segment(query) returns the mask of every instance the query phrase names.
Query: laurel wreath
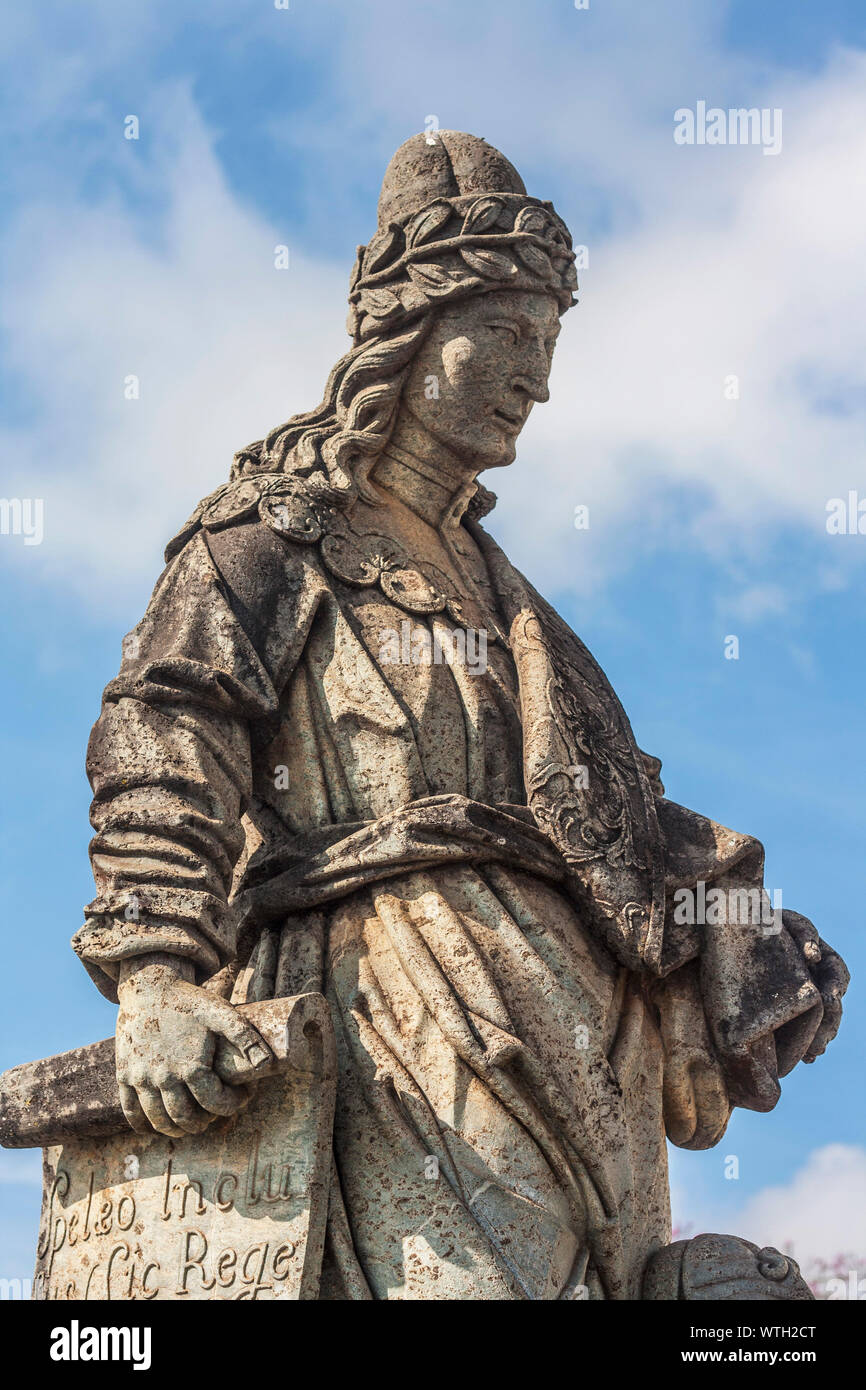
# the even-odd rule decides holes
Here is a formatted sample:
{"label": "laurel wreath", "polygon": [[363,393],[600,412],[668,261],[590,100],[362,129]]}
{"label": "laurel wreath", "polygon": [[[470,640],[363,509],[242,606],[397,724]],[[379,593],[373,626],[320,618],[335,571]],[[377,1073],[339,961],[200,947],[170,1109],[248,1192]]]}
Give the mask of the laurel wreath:
{"label": "laurel wreath", "polygon": [[350,282],[350,332],[355,338],[386,330],[401,316],[420,314],[440,300],[522,280],[526,277],[554,290],[568,308],[577,283],[571,239],[567,229],[550,204],[518,195],[486,195],[476,198],[436,199],[402,225],[394,221],[378,232],[366,247],[359,247]]}

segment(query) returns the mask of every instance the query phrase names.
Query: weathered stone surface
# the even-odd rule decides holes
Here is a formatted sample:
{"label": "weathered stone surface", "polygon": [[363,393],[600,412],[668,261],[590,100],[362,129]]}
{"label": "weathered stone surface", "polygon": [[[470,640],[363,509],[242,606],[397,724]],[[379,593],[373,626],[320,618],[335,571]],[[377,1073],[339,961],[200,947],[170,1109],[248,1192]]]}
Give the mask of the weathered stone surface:
{"label": "weathered stone surface", "polygon": [[657,1301],[812,1301],[814,1296],[801,1275],[796,1261],[772,1247],[760,1248],[750,1242],[729,1235],[704,1234],[689,1240],[678,1241],[658,1252],[649,1261],[644,1277],[643,1299]]}
{"label": "weathered stone surface", "polygon": [[[243,1010],[274,1050],[271,1074],[258,1082],[251,1103],[237,1117],[220,1119],[205,1134],[175,1138],[131,1133],[120,1108],[114,1074],[113,1039],[76,1053],[79,1106],[71,1098],[60,1120],[64,1140],[45,1148],[43,1209],[33,1293],[38,1299],[308,1299],[317,1297],[328,1200],[335,1079],[335,1062],[329,1010],[320,994],[247,1006]],[[17,1146],[34,1141],[30,1108],[51,1109],[22,1083],[19,1078],[4,1077],[5,1132]],[[29,1067],[42,1084],[52,1085],[52,1058]],[[83,1095],[87,1073],[104,1099],[103,1112]],[[48,1116],[45,1112],[38,1125],[40,1137],[57,1140]]]}
{"label": "weathered stone surface", "polygon": [[0,1082],[0,1144],[9,1148],[37,1147],[69,1139],[96,1138],[113,1134],[126,1127],[119,1096],[115,1071],[115,1039],[109,1039],[62,1054],[25,1064],[4,1073]]}
{"label": "weathered stone surface", "polygon": [[[225,1127],[252,1081],[269,1073],[274,1048],[242,1010],[249,1003],[321,990],[334,1021],[337,1073],[328,1233],[319,1292],[321,1299],[624,1299],[641,1297],[646,1262],[671,1240],[665,1138],[687,1149],[717,1144],[735,1106],[771,1110],[793,1065],[819,1057],[837,1030],[848,972],[806,918],[768,906],[760,844],[670,800],[598,662],[479,525],[496,499],[477,484],[480,471],[509,465],[533,405],[544,402],[556,336],[577,284],[569,232],[550,204],[529,195],[509,161],[474,136],[445,131],[408,141],[390,162],[373,239],[359,250],[349,289],[351,349],[333,369],[321,406],[286,422],[236,455],[229,481],[205,498],[166,550],[167,568],[110,684],[89,747],[96,897],[73,944],[97,985],[120,1004],[115,1055],[120,1104],[148,1163],[141,1250],[162,1248],[156,1192],[173,1145],[188,1146],[190,1175],[216,1184],[222,1135],[235,1134],[234,1165],[248,1164],[258,1121],[277,1146],[284,1083],[261,1081],[250,1111]],[[74,1059],[58,1083],[57,1113],[31,1121],[30,1142],[75,1123],[99,1124],[99,1106],[75,1110]],[[114,1187],[126,1140],[82,1141],[70,1189],[79,1203],[87,1161]],[[66,1242],[53,1255],[52,1288],[62,1287]],[[696,917],[673,910],[682,892],[701,908]],[[700,1271],[703,1245],[676,1266]]]}

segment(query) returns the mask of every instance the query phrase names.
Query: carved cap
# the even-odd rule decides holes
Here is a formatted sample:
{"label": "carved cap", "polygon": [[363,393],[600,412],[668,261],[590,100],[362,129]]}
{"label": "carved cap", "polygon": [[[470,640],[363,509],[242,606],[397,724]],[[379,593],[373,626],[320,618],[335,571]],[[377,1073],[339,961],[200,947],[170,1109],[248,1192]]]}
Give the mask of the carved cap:
{"label": "carved cap", "polygon": [[402,221],[437,198],[449,198],[468,194],[505,193],[526,194],[526,188],[517,170],[501,153],[480,137],[457,131],[436,131],[429,134],[416,134],[398,148],[385,171],[378,207],[379,228],[386,228],[389,223]]}
{"label": "carved cap", "polygon": [[359,247],[350,283],[348,330],[356,344],[402,328],[438,304],[501,289],[526,290],[554,294],[562,312],[573,305],[577,281],[570,233],[551,205],[528,195],[518,172],[504,156],[481,138],[460,132],[438,131],[414,136],[399,148],[386,170],[379,203],[377,232],[368,245]]}

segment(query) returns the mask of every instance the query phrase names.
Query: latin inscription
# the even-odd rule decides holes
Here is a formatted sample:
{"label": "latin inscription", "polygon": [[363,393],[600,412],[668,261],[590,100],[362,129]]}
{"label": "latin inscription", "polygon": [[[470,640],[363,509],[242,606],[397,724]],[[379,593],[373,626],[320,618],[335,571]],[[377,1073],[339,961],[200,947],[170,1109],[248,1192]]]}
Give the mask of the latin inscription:
{"label": "latin inscription", "polygon": [[322,1155],[316,1153],[314,1087],[298,1097],[285,1075],[263,1083],[251,1107],[236,1120],[218,1122],[204,1134],[179,1140],[129,1133],[96,1142],[80,1141],[46,1150],[46,1179],[33,1294],[38,1299],[113,1300],[194,1299],[297,1299],[302,1278],[312,1202],[327,1200],[321,1180]]}

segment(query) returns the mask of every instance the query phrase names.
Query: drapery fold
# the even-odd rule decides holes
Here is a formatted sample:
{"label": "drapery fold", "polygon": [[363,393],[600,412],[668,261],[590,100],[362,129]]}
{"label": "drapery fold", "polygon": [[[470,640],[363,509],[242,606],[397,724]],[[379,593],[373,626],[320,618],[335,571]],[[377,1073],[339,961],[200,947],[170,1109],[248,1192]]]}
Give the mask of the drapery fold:
{"label": "drapery fold", "polygon": [[[616,695],[587,650],[477,526],[472,528],[491,577],[492,627],[508,632],[508,646],[492,645],[488,670],[473,675],[459,667],[388,668],[377,643],[407,617],[387,596],[336,581],[311,547],[249,522],[192,534],[170,562],[106,696],[89,748],[96,897],[73,944],[99,987],[114,999],[119,961],[156,950],[193,960],[198,981],[238,1001],[321,988],[332,1003],[340,1059],[329,1285],[337,1297],[572,1297],[635,1297],[646,1255],[670,1237],[664,1138],[693,1149],[719,1142],[733,1105],[769,1110],[779,1097],[779,1076],[818,1054],[835,1031],[848,972],[807,921],[786,909],[765,923],[678,921],[674,906],[677,891],[711,887],[763,897],[763,847],[661,796],[657,762],[640,752]],[[410,615],[430,632],[441,618]]]}

